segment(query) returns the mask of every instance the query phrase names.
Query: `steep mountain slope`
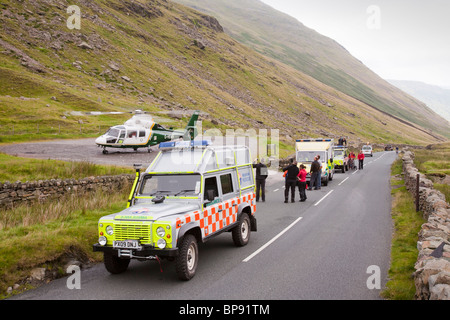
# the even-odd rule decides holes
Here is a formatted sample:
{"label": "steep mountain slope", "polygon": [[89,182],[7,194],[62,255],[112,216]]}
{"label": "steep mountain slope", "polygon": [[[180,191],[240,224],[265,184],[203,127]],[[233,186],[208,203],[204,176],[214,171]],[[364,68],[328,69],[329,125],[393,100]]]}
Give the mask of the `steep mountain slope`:
{"label": "steep mountain slope", "polygon": [[407,95],[381,78],[352,56],[338,43],[306,27],[295,19],[274,9],[258,0],[174,0],[215,16],[233,38],[253,48],[257,51],[292,66],[297,69],[334,88],[370,105],[388,113],[450,137],[450,130],[447,123],[438,115],[421,102]]}
{"label": "steep mountain slope", "polygon": [[450,121],[450,89],[446,89],[438,86],[431,85],[421,82],[416,81],[394,80],[387,80],[392,84],[399,88],[405,92],[425,103],[432,109],[437,113],[442,115],[447,121]]}
{"label": "steep mountain slope", "polygon": [[195,109],[202,110],[203,128],[233,129],[279,129],[283,148],[292,147],[294,137],[333,137],[348,136],[348,140],[355,144],[367,141],[429,144],[436,141],[436,135],[397,120],[288,66],[259,54],[229,37],[215,18],[174,3],[163,0],[85,0],[75,1],[81,10],[81,30],[69,29],[66,22],[70,15],[66,10],[72,3],[65,0],[3,0],[0,4],[0,122],[0,143],[3,135],[4,141],[19,140],[17,133],[37,126],[40,133],[47,132],[54,137],[60,136],[52,133],[59,130],[98,133],[98,128],[120,123],[130,115],[86,116],[83,111],[130,111],[138,108],[150,111],[171,126],[184,127],[185,120],[167,116],[173,111],[188,112]]}

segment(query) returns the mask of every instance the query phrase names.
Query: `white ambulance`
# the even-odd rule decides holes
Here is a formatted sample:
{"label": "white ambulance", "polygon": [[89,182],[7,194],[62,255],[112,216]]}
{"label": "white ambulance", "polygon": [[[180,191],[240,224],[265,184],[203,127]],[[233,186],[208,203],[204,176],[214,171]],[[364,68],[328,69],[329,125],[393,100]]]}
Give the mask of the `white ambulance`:
{"label": "white ambulance", "polygon": [[306,166],[306,171],[308,172],[307,179],[309,185],[310,183],[310,173],[309,175],[310,168],[315,156],[320,155],[320,159],[322,163],[321,182],[322,185],[327,186],[329,181],[333,179],[335,171],[334,166],[333,157],[333,153],[334,139],[298,139],[295,144],[296,156],[296,160],[299,167],[301,163]]}

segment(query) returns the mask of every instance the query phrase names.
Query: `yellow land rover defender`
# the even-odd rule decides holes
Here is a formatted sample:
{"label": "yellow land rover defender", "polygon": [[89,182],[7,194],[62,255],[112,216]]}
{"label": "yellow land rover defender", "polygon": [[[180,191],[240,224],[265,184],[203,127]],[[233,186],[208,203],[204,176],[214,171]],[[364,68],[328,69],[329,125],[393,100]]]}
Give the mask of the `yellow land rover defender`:
{"label": "yellow land rover defender", "polygon": [[131,192],[127,209],[101,218],[98,224],[98,243],[93,246],[94,251],[104,252],[104,263],[107,270],[114,274],[125,272],[131,259],[146,260],[157,260],[167,258],[175,261],[177,276],[183,280],[190,280],[195,274],[199,258],[198,243],[206,241],[217,235],[227,231],[232,233],[232,238],[236,246],[244,246],[249,242],[251,232],[257,229],[255,214],[256,209],[254,187],[255,185],[249,149],[244,146],[210,146],[208,140],[186,141],[161,143],[159,153],[153,162],[143,174],[137,169],[136,178]]}

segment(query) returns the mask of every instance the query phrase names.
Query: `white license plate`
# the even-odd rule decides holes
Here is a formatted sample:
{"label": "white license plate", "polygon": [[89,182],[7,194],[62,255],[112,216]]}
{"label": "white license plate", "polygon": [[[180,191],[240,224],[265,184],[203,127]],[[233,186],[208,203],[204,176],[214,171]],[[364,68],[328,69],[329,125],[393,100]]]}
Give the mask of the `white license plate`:
{"label": "white license plate", "polygon": [[141,249],[141,245],[140,245],[139,241],[135,240],[125,240],[123,241],[115,241],[113,242],[113,246],[114,248],[129,249]]}

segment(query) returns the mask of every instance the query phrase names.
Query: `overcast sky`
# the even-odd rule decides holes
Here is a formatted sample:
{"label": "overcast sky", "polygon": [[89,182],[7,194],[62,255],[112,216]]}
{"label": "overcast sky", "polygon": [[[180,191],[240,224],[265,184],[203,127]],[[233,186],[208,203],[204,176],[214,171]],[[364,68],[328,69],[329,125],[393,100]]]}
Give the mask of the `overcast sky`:
{"label": "overcast sky", "polygon": [[335,40],[342,45],[354,56],[384,79],[405,80],[414,80],[450,88],[450,0],[315,0],[260,0],[265,3],[296,18],[306,26]]}

